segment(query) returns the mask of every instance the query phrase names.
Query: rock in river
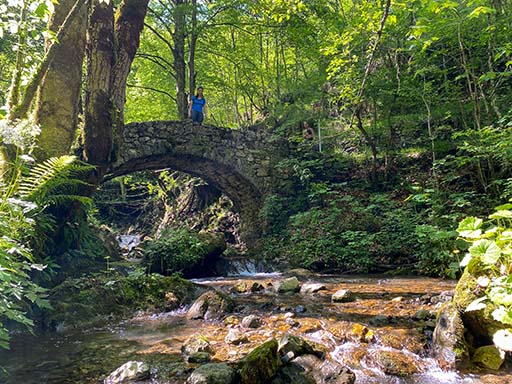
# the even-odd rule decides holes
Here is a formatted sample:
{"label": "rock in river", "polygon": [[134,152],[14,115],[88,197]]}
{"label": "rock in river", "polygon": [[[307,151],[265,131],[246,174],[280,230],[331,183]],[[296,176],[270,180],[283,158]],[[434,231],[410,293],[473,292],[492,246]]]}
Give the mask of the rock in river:
{"label": "rock in river", "polygon": [[190,337],[184,344],[181,348],[181,351],[186,355],[191,355],[200,352],[205,352],[209,354],[214,354],[214,350],[210,344],[209,341],[204,338],[200,337]]}
{"label": "rock in river", "polygon": [[231,312],[234,308],[234,304],[231,298],[217,291],[208,291],[203,294],[196,300],[187,313],[187,317],[190,319],[198,319],[213,320],[222,318],[227,313]]}
{"label": "rock in river", "polygon": [[471,362],[490,369],[497,370],[503,365],[505,354],[493,345],[488,345],[477,348],[474,354]]}
{"label": "rock in river", "polygon": [[300,289],[300,284],[299,280],[295,277],[291,277],[280,281],[274,282],[273,285],[275,292],[280,293],[294,292],[298,292]]}
{"label": "rock in river", "polygon": [[353,293],[349,290],[341,289],[343,290],[339,290],[332,295],[332,302],[350,302],[354,300]]}
{"label": "rock in river", "polygon": [[256,315],[252,314],[254,315],[249,315],[243,318],[241,323],[243,327],[248,328],[258,328],[262,326],[261,318]]}
{"label": "rock in river", "polygon": [[104,384],[112,384],[125,383],[130,381],[141,380],[148,378],[150,374],[149,366],[145,363],[138,361],[129,361],[121,366],[113,372],[104,380]]}
{"label": "rock in river", "polygon": [[227,343],[236,345],[246,343],[249,341],[247,336],[246,335],[246,334],[235,328],[230,328],[224,340]]}
{"label": "rock in river", "polygon": [[278,353],[278,343],[276,339],[271,339],[256,348],[247,355],[240,363],[240,368],[241,384],[261,384],[270,382],[270,380],[277,372],[280,365],[280,359]]}
{"label": "rock in river", "polygon": [[312,294],[317,292],[321,290],[326,290],[326,286],[324,284],[318,283],[304,283],[301,288],[300,291],[301,294]]}
{"label": "rock in river", "polygon": [[224,363],[211,363],[200,366],[196,369],[187,380],[186,384],[232,384],[236,383],[236,372],[228,365]]}

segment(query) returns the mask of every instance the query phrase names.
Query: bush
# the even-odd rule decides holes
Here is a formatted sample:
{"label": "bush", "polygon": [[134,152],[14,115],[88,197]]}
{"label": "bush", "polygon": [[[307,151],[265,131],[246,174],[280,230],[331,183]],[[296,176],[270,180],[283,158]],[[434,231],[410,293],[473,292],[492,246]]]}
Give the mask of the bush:
{"label": "bush", "polygon": [[206,234],[198,234],[183,228],[182,229],[170,230],[163,234],[161,238],[146,242],[143,254],[143,262],[147,267],[150,272],[156,272],[165,275],[169,275],[175,273],[181,273],[186,276],[199,275],[204,275],[211,272],[212,265],[216,258],[224,251],[226,246],[222,235]]}
{"label": "bush", "polygon": [[315,270],[338,270],[346,272],[382,272],[391,270],[435,276],[454,277],[459,270],[457,262],[452,251],[455,247],[456,233],[434,225],[423,224],[424,218],[410,206],[394,199],[391,193],[375,193],[368,195],[356,192],[351,195],[327,188],[318,189],[321,193],[310,193],[316,205],[308,210],[291,216],[285,229],[278,234],[268,237],[263,250],[265,257],[284,257],[295,266],[302,266]]}
{"label": "bush", "polygon": [[468,217],[461,222],[457,230],[460,236],[471,245],[460,265],[466,268],[466,273],[471,274],[476,281],[480,291],[485,291],[484,295],[471,302],[466,308],[461,308],[467,312],[478,311],[484,309],[483,316],[490,314],[494,320],[500,323],[502,329],[494,330],[494,343],[501,349],[512,352],[512,347],[509,341],[512,336],[512,215],[512,204],[506,204],[496,208],[496,212],[490,215],[487,222],[475,217]]}

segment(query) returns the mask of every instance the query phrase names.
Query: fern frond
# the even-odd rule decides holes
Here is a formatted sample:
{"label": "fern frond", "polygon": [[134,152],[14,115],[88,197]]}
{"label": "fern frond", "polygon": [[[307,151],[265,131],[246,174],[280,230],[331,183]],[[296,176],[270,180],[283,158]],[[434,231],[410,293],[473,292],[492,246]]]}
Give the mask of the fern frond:
{"label": "fern frond", "polygon": [[58,194],[60,195],[46,196],[45,200],[48,205],[59,205],[74,202],[78,202],[83,205],[87,206],[91,206],[93,202],[92,198],[86,196],[69,194],[65,195],[66,194]]}
{"label": "fern frond", "polygon": [[[94,166],[78,161],[75,156],[60,156],[51,158],[33,167],[28,176],[24,177],[19,186],[19,193],[21,197],[38,203],[42,205],[55,204],[57,200],[64,201],[69,201],[73,199],[82,203],[89,204],[89,200],[80,196],[80,191],[90,184],[80,179],[81,176],[94,169]],[[63,196],[59,199],[57,196]]]}

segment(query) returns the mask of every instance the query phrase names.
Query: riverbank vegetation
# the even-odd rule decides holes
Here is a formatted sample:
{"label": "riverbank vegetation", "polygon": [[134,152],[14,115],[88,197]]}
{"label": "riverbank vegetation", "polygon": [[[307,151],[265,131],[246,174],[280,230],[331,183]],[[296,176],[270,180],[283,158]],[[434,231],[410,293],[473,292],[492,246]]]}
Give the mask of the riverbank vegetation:
{"label": "riverbank vegetation", "polygon": [[[140,265],[129,269],[144,281],[146,272],[195,277],[197,271],[219,271],[206,265],[213,259],[249,257],[269,271],[303,267],[320,272],[413,274],[459,279],[464,269],[479,285],[462,311],[482,311],[501,324],[487,330],[507,330],[512,323],[510,268],[510,202],[512,198],[512,4],[508,1],[472,0],[359,1],[309,0],[246,1],[242,0],[195,1],[92,0],[88,8],[75,1],[24,0],[0,4],[0,139],[2,146],[0,204],[0,348],[6,348],[13,322],[31,327],[36,307],[46,308],[48,291],[69,278],[112,270],[112,263],[135,256]],[[108,175],[122,148],[124,127],[132,121],[187,120],[187,99],[201,84],[210,109],[205,125],[220,126],[247,133],[260,130],[282,145],[287,157],[275,164],[274,193],[265,195],[254,223],[244,223],[235,203],[219,186],[198,177],[177,172],[171,167],[112,178]],[[121,234],[138,234],[144,241],[122,258],[114,237]],[[259,229],[258,239],[246,246],[242,229],[249,224]],[[313,134],[303,135],[306,125],[312,128]],[[476,218],[491,215],[489,224]],[[136,288],[125,281],[129,295]]]}

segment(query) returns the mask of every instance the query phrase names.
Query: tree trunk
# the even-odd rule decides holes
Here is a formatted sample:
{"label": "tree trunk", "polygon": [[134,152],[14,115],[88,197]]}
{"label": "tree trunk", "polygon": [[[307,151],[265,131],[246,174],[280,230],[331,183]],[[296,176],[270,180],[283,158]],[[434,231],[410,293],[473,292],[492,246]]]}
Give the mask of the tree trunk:
{"label": "tree trunk", "polygon": [[[16,59],[14,71],[12,77],[11,84],[7,100],[7,106],[9,107],[9,111],[8,120],[13,120],[17,117],[14,114],[14,110],[19,103],[21,84],[21,80],[23,67],[25,62],[25,55],[23,51],[23,47],[25,46],[26,34],[20,31],[18,35],[18,49],[16,55]],[[27,3],[24,4],[20,13],[20,25],[25,24],[27,13]]]}
{"label": "tree trunk", "polygon": [[123,134],[124,128],[124,108],[126,100],[126,83],[131,67],[134,58],[140,42],[140,35],[143,28],[149,0],[125,0],[119,7],[116,14],[114,30],[116,47],[115,48],[115,64],[113,68],[111,89],[112,91],[112,101],[115,115],[113,131],[114,155],[122,143]]}
{"label": "tree trunk", "polygon": [[189,93],[191,96],[194,92],[196,87],[195,57],[195,53],[197,44],[198,37],[197,22],[197,0],[191,0],[192,9],[191,20],[191,30],[189,46],[188,64],[189,80]]}
{"label": "tree trunk", "polygon": [[[56,46],[47,70],[39,86],[35,117],[36,121],[41,127],[41,133],[38,139],[38,146],[35,152],[37,159],[42,161],[51,157],[63,155],[69,153],[76,136],[82,79],[82,70],[85,51],[86,19],[87,12],[86,7],[80,6],[79,12],[71,22],[65,34],[59,41]],[[75,5],[76,0],[61,0],[50,22],[49,29],[57,33]]]}
{"label": "tree trunk", "polygon": [[173,11],[174,27],[174,31],[172,35],[174,46],[172,51],[174,59],[173,65],[176,77],[176,94],[178,114],[180,119],[186,119],[188,116],[188,104],[186,94],[186,78],[185,55],[185,29],[186,25],[184,3],[185,0],[174,0],[175,6]]}
{"label": "tree trunk", "polygon": [[106,4],[97,0],[92,0],[92,4],[89,19],[87,50],[87,72],[84,115],[83,148],[84,159],[91,164],[98,166],[96,173],[90,181],[94,186],[99,183],[110,161],[112,146],[112,115],[113,107],[111,98],[112,72],[114,61],[114,27],[113,2]]}

